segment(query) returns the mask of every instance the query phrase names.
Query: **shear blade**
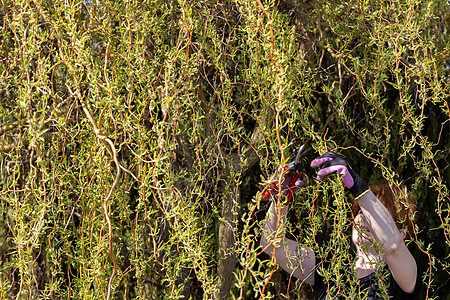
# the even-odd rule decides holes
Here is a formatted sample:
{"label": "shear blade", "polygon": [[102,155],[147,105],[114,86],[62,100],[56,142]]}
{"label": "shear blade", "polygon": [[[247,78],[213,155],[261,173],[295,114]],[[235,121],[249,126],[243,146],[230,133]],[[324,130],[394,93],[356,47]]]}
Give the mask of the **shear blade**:
{"label": "shear blade", "polygon": [[300,162],[301,156],[302,153],[305,146],[305,144],[303,144],[298,151],[294,162],[296,163],[294,164],[298,164]]}

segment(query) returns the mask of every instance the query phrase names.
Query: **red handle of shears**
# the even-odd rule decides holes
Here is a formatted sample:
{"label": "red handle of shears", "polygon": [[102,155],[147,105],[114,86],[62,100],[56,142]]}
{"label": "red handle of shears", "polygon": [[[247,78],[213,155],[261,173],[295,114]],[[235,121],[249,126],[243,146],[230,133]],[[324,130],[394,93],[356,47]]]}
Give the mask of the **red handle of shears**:
{"label": "red handle of shears", "polygon": [[[286,205],[288,205],[292,199],[293,195],[293,187],[295,187],[295,182],[303,175],[300,173],[296,173],[296,172],[291,176],[290,180],[287,193],[287,200],[285,204]],[[273,182],[270,187],[264,193],[262,197],[264,199],[265,199],[269,197],[273,190],[277,188],[277,185]],[[290,169],[287,165],[284,169],[285,169],[286,173],[285,178],[290,174]]]}
{"label": "red handle of shears", "polygon": [[294,176],[292,176],[290,180],[288,192],[287,196],[287,200],[285,204],[286,205],[288,205],[292,199],[294,193],[293,188],[294,186],[295,188],[295,182],[303,175],[300,173],[295,173]]}
{"label": "red handle of shears", "polygon": [[271,183],[273,184],[269,187],[271,188],[266,189],[266,191],[264,193],[262,197],[263,199],[267,199],[270,195],[272,190],[276,187],[274,183]]}

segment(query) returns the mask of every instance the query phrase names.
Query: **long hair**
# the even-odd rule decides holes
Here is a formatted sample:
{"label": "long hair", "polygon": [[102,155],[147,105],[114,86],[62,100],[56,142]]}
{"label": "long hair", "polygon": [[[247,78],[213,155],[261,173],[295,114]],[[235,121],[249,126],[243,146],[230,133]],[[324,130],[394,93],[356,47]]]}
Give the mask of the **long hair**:
{"label": "long hair", "polygon": [[[413,217],[415,209],[414,204],[414,199],[410,195],[406,195],[396,186],[391,186],[386,182],[379,182],[381,183],[374,184],[369,187],[377,198],[385,207],[389,212],[393,218],[399,230],[404,229],[409,237],[413,235],[414,231],[414,222]],[[353,216],[355,216],[359,210],[359,206],[355,200],[352,207]]]}

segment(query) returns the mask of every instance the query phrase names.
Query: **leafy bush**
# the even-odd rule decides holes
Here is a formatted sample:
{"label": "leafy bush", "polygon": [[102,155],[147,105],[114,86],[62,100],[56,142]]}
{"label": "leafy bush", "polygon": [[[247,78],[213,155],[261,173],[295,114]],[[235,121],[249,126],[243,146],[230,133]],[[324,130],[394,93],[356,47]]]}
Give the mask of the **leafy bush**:
{"label": "leafy bush", "polygon": [[[310,298],[310,289],[286,276],[261,254],[259,239],[267,205],[260,194],[274,169],[289,162],[302,142],[312,147],[308,160],[329,149],[346,155],[362,177],[371,184],[384,179],[416,198],[416,227],[411,241],[424,268],[425,298],[448,299],[450,229],[449,208],[449,182],[450,176],[449,39],[450,7],[446,1],[345,1],[157,1],[4,1],[0,13],[0,137],[1,177],[0,286],[1,298],[32,299],[135,299],[224,298]],[[313,172],[305,166],[305,179],[308,184],[297,198],[291,215],[292,234],[320,254],[335,250],[331,272],[351,263],[348,229],[349,204],[336,182],[319,185],[313,180]]]}

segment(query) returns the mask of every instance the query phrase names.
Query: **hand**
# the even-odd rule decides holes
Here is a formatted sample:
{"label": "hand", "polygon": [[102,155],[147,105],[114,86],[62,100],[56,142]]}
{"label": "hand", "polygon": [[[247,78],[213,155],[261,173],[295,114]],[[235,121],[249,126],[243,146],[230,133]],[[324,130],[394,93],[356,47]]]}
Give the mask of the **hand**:
{"label": "hand", "polygon": [[[288,205],[292,199],[294,193],[299,190],[303,185],[304,187],[304,182],[301,178],[301,174],[296,173],[294,176],[287,175],[282,179],[281,183],[281,191],[282,193],[281,198],[282,202],[287,196],[287,199],[284,205]],[[280,188],[278,185],[278,180],[280,175],[275,175],[272,179],[272,184],[267,189],[263,195],[263,199],[265,199],[271,195],[277,197],[280,190]],[[283,173],[286,172],[283,168]]]}
{"label": "hand", "polygon": [[359,196],[369,189],[368,185],[354,172],[348,163],[343,156],[336,154],[332,152],[328,152],[323,155],[315,159],[311,163],[311,168],[321,167],[317,175],[317,180],[323,180],[327,176],[332,173],[337,173],[342,176],[342,180],[343,186],[351,192],[356,199]]}

